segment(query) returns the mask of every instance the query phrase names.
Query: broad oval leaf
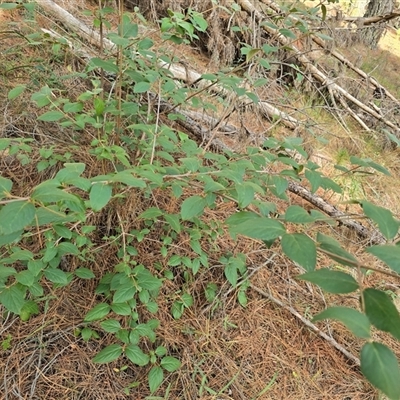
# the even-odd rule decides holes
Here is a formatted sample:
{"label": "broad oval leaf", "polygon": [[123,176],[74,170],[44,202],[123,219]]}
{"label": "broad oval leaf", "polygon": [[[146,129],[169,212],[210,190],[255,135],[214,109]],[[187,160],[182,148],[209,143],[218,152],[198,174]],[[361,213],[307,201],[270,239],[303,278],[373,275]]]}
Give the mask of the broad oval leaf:
{"label": "broad oval leaf", "polygon": [[95,275],[90,269],[82,267],[77,269],[74,272],[76,276],[82,279],[90,279],[95,278]]}
{"label": "broad oval leaf", "polygon": [[381,232],[388,240],[393,239],[396,235],[398,231],[399,227],[399,222],[395,219],[390,211],[382,207],[377,206],[367,201],[363,201],[362,206],[365,214],[378,225],[378,227]]}
{"label": "broad oval leaf", "polygon": [[50,281],[57,284],[63,285],[63,286],[68,284],[68,278],[67,274],[63,271],[57,268],[49,268],[44,271],[44,273],[45,277]]}
{"label": "broad oval leaf", "polygon": [[343,265],[354,267],[359,261],[351,254],[342,248],[339,243],[334,239],[321,233],[317,233],[317,240],[320,244],[319,243],[319,247],[329,253],[328,256],[332,259]]}
{"label": "broad oval leaf", "polygon": [[365,312],[372,324],[377,328],[383,331],[392,333],[391,334],[400,341],[400,314],[388,295],[382,291],[370,288],[368,288],[363,291],[363,295],[365,308]]}
{"label": "broad oval leaf", "polygon": [[181,362],[177,359],[171,356],[166,356],[162,358],[160,365],[169,372],[173,372],[180,368],[181,364]]}
{"label": "broad oval leaf", "polygon": [[205,198],[198,196],[192,196],[183,201],[182,205],[181,206],[181,216],[183,220],[189,220],[202,214],[207,203]]}
{"label": "broad oval leaf", "polygon": [[151,291],[156,290],[160,288],[162,284],[162,280],[157,278],[153,276],[151,272],[143,266],[139,265],[132,271],[135,275],[137,281],[137,285],[142,289],[146,289]]}
{"label": "broad oval leaf", "polygon": [[115,63],[111,61],[107,61],[100,58],[91,58],[90,60],[90,64],[103,69],[106,71],[114,73],[118,73],[119,72],[119,68]]}
{"label": "broad oval leaf", "polygon": [[25,291],[18,286],[14,284],[13,286],[2,288],[0,292],[0,303],[3,304],[6,309],[16,314],[19,314],[25,302]]}
{"label": "broad oval leaf", "polygon": [[314,222],[315,220],[305,209],[297,205],[293,205],[287,208],[284,218],[288,222],[299,223],[303,224],[304,223]]}
{"label": "broad oval leaf", "polygon": [[139,366],[144,366],[148,364],[150,360],[150,357],[141,350],[140,347],[134,344],[129,344],[125,349],[125,354],[130,361],[135,364]]}
{"label": "broad oval leaf", "polygon": [[229,226],[229,230],[232,235],[239,234],[253,238],[267,241],[275,239],[286,233],[285,228],[280,222],[266,217],[261,217],[255,214],[252,214],[256,216],[252,218],[247,218],[249,213],[244,213],[246,219],[241,223],[237,223],[237,219],[234,224],[231,223],[232,219],[228,218],[227,222]]}
{"label": "broad oval leaf", "polygon": [[237,184],[235,188],[237,193],[237,197],[238,203],[241,208],[245,208],[246,207],[253,201],[255,192],[253,186],[245,182],[241,184]]}
{"label": "broad oval leaf", "polygon": [[149,91],[151,87],[151,83],[143,81],[135,84],[134,89],[133,88],[134,93],[143,93]]}
{"label": "broad oval leaf", "polygon": [[333,319],[337,320],[341,322],[356,336],[367,339],[370,338],[370,321],[366,315],[354,309],[345,307],[330,307],[325,310],[317,315],[313,318],[313,322],[325,319]]}
{"label": "broad oval leaf", "polygon": [[15,275],[15,279],[20,283],[25,286],[29,286],[28,287],[32,286],[35,280],[35,276],[34,273],[29,270],[22,270]]}
{"label": "broad oval leaf", "polygon": [[11,191],[13,184],[13,183],[11,180],[0,176],[0,199],[1,199],[7,196],[7,194]]}
{"label": "broad oval leaf", "polygon": [[115,182],[120,182],[125,184],[128,186],[138,188],[145,188],[146,186],[146,182],[142,179],[133,176],[132,172],[131,172],[127,170],[119,172],[110,179],[110,181]]}
{"label": "broad oval leaf", "polygon": [[89,322],[101,319],[107,315],[110,311],[111,309],[109,305],[105,303],[99,303],[88,312],[84,320],[85,322]]}
{"label": "broad oval leaf", "polygon": [[117,320],[113,319],[109,319],[111,320],[106,320],[101,322],[100,325],[104,331],[110,333],[114,333],[118,332],[121,328],[121,327],[120,323]]}
{"label": "broad oval leaf", "polygon": [[32,194],[32,199],[40,202],[47,203],[54,203],[60,201],[72,201],[74,202],[79,201],[78,197],[66,191],[59,188],[60,184],[58,181],[52,181],[48,180],[43,182],[37,186],[34,190]]}
{"label": "broad oval leaf", "polygon": [[384,393],[391,399],[400,399],[400,372],[398,362],[395,355],[393,353],[388,347],[380,343],[379,342],[365,343],[361,351],[361,371],[370,382]]}
{"label": "broad oval leaf", "polygon": [[108,363],[113,361],[119,358],[122,353],[122,346],[117,344],[113,344],[108,346],[102,350],[93,358],[93,362],[96,363]]}
{"label": "broad oval leaf", "polygon": [[132,308],[126,303],[113,303],[111,306],[112,311],[117,314],[120,315],[126,316],[131,314],[132,312]]}
{"label": "broad oval leaf", "polygon": [[321,184],[322,179],[321,174],[315,171],[310,170],[306,170],[305,173],[306,178],[308,179],[311,185],[311,192],[314,193],[317,191]]}
{"label": "broad oval leaf", "polygon": [[90,198],[90,206],[94,211],[98,211],[102,209],[110,200],[112,196],[112,188],[109,184],[102,182],[94,183],[90,191],[89,200]]}
{"label": "broad oval leaf", "polygon": [[324,290],[331,293],[340,294],[349,293],[357,290],[359,286],[356,280],[350,275],[346,273],[339,271],[334,271],[327,269],[320,269],[296,277],[299,279],[308,281],[318,285]]}
{"label": "broad oval leaf", "polygon": [[400,247],[396,245],[379,245],[375,246],[368,247],[366,251],[374,255],[378,258],[384,262],[393,270],[400,274]]}
{"label": "broad oval leaf", "polygon": [[163,380],[163,371],[161,367],[157,366],[154,366],[150,371],[148,377],[149,385],[151,393],[153,393],[158,389],[161,384]]}
{"label": "broad oval leaf", "polygon": [[50,122],[57,121],[63,118],[64,117],[64,113],[60,111],[55,110],[51,110],[51,111],[46,112],[38,117],[37,119],[43,121]]}
{"label": "broad oval leaf", "polygon": [[113,303],[122,303],[126,301],[131,300],[134,296],[136,292],[136,288],[132,285],[127,285],[120,288],[115,291],[113,298]]}
{"label": "broad oval leaf", "polygon": [[306,269],[306,271],[314,271],[316,264],[316,259],[317,255],[316,246],[312,239],[304,234],[294,233],[296,234],[283,234],[281,244],[283,252],[291,259]]}
{"label": "broad oval leaf", "polygon": [[19,239],[23,232],[23,230],[19,230],[21,231],[14,232],[10,234],[6,235],[0,235],[0,246],[1,246],[12,243],[13,242],[19,240]]}
{"label": "broad oval leaf", "polygon": [[26,227],[31,224],[34,219],[35,215],[35,208],[33,204],[28,201],[16,201],[6,204],[0,211],[0,235],[4,236],[9,235],[22,230]]}

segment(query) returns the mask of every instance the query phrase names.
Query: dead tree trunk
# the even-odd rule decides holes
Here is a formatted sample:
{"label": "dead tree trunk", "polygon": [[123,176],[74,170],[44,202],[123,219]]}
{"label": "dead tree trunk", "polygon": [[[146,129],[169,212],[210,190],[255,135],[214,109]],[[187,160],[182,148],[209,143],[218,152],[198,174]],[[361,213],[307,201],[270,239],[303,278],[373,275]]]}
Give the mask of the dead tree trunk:
{"label": "dead tree trunk", "polygon": [[[376,48],[387,27],[387,21],[382,21],[371,25],[364,25],[360,31],[359,35],[362,43],[371,48]],[[393,11],[394,7],[394,0],[370,0],[367,5],[366,10],[364,14],[364,18],[367,18],[389,14]]]}

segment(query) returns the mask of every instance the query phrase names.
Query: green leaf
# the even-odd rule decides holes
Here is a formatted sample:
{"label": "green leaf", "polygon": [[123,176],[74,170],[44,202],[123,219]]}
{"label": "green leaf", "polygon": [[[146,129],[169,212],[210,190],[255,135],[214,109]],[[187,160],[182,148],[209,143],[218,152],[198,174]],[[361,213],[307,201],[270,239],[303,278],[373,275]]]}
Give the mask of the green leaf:
{"label": "green leaf", "polygon": [[63,111],[66,113],[78,113],[82,111],[83,109],[83,103],[79,102],[75,102],[71,103],[66,103],[63,108]]}
{"label": "green leaf", "polygon": [[126,303],[113,303],[111,306],[112,311],[117,314],[119,315],[126,316],[131,314],[132,312],[132,310],[130,306]]}
{"label": "green leaf", "polygon": [[279,33],[288,38],[293,39],[297,39],[297,37],[295,33],[290,30],[286,28],[281,28],[280,30],[279,28]]}
{"label": "green leaf", "polygon": [[20,95],[26,89],[26,85],[19,85],[15,87],[8,92],[8,99],[11,100],[12,100]]}
{"label": "green leaf", "polygon": [[29,270],[24,270],[19,272],[15,275],[15,279],[21,284],[29,287],[32,286],[35,280],[35,275]]}
{"label": "green leaf", "polygon": [[6,309],[16,314],[19,314],[25,302],[25,291],[16,285],[15,285],[1,289],[0,294],[0,303],[3,304]]}
{"label": "green leaf", "polygon": [[67,285],[68,283],[68,278],[67,274],[63,271],[57,268],[49,268],[44,271],[44,273],[45,277],[50,281],[57,284],[63,285]]}
{"label": "green leaf", "polygon": [[325,310],[317,315],[313,318],[312,322],[314,322],[325,319],[334,319],[339,321],[343,323],[352,333],[358,337],[366,339],[370,338],[370,322],[366,315],[356,310],[350,308],[344,307],[330,307]]}
{"label": "green leaf", "polygon": [[365,343],[361,351],[361,355],[360,359],[361,363],[361,371],[370,382],[384,393],[391,399],[400,399],[400,372],[398,362],[395,355],[393,353],[388,347],[380,343],[373,342],[371,343]]}
{"label": "green leaf", "polygon": [[151,207],[149,208],[138,216],[139,219],[153,219],[160,216],[164,214],[163,211],[156,207]]}
{"label": "green leaf", "polygon": [[57,255],[62,256],[68,254],[77,255],[80,253],[78,248],[75,244],[68,242],[62,242],[58,245],[57,249],[58,249]]}
{"label": "green leaf", "polygon": [[362,159],[354,156],[350,156],[350,162],[353,164],[366,167],[370,167],[386,175],[390,176],[390,172],[387,169],[380,165],[374,162],[369,158]]}
{"label": "green leaf", "polygon": [[72,235],[72,234],[71,230],[64,226],[60,225],[53,225],[53,228],[57,234],[58,235],[63,238],[70,239],[71,239]]}
{"label": "green leaf", "polygon": [[93,358],[93,362],[96,363],[108,363],[114,361],[119,358],[122,353],[122,346],[117,344],[113,344],[108,346],[102,350]]}
{"label": "green leaf", "polygon": [[95,65],[93,66],[101,68],[108,72],[117,73],[119,72],[119,68],[118,67],[114,62],[110,61],[103,60],[99,58],[91,58],[90,60],[90,64]]}
{"label": "green leaf", "polygon": [[20,317],[22,321],[26,321],[29,320],[30,316],[39,314],[39,308],[37,304],[33,301],[31,300],[27,300],[29,301],[26,301],[21,309],[20,313]]}
{"label": "green leaf", "polygon": [[181,232],[180,215],[178,214],[164,214],[164,217],[166,221],[175,232],[179,233]]}
{"label": "green leaf", "polygon": [[363,296],[365,308],[365,312],[372,324],[377,328],[383,331],[391,333],[396,338],[400,341],[400,316],[398,310],[391,300],[391,298],[385,293],[379,290],[368,288],[363,291]]}
{"label": "green leaf", "polygon": [[94,183],[90,191],[90,195],[89,196],[91,208],[95,211],[101,210],[110,200],[112,196],[112,187],[108,184],[102,182],[98,183]]}
{"label": "green leaf", "polygon": [[75,202],[79,200],[78,197],[59,188],[60,184],[58,181],[53,181],[49,180],[42,183],[37,186],[36,187],[33,192],[32,197],[34,200],[45,203],[54,203],[60,201],[70,201]]}
{"label": "green leaf", "polygon": [[60,182],[65,182],[72,181],[71,183],[73,183],[73,179],[75,179],[81,175],[84,171],[86,167],[87,166],[83,163],[64,163],[64,168],[59,171],[56,175],[55,179]]}
{"label": "green leaf", "polygon": [[384,262],[393,270],[400,274],[400,247],[396,245],[378,245],[376,246],[372,246],[366,249],[366,251],[374,255],[378,258]]}
{"label": "green leaf", "polygon": [[135,93],[143,93],[149,91],[151,87],[151,84],[148,82],[143,81],[135,84],[133,91]]}
{"label": "green leaf", "polygon": [[235,188],[237,192],[238,197],[238,201],[239,207],[244,208],[248,206],[252,201],[254,197],[255,192],[253,186],[246,182],[245,182],[241,184],[237,184]]}
{"label": "green leaf", "polygon": [[200,216],[204,211],[204,209],[206,206],[206,201],[207,200],[202,197],[198,196],[192,196],[183,201],[182,205],[181,206],[181,216],[183,220],[191,220],[192,218]]}
{"label": "green leaf", "polygon": [[162,284],[162,280],[157,278],[151,274],[152,273],[143,266],[141,265],[136,267],[133,271],[136,277],[138,285],[143,289],[146,289],[151,291],[156,290],[160,288]]}
{"label": "green leaf", "polygon": [[57,121],[64,117],[64,113],[60,111],[54,110],[46,112],[45,113],[41,115],[36,119],[43,121],[50,122]]}
{"label": "green leaf", "polygon": [[74,272],[76,276],[82,279],[90,279],[95,278],[95,276],[93,272],[90,269],[82,267],[77,269]]}
{"label": "green leaf", "polygon": [[128,301],[132,299],[136,293],[136,289],[131,281],[129,281],[127,285],[121,287],[115,291],[113,298],[113,303],[122,303],[126,301]]}
{"label": "green leaf", "polygon": [[181,297],[182,302],[185,307],[187,308],[192,306],[193,304],[193,298],[190,294],[186,293],[184,293]]}
{"label": "green leaf", "polygon": [[325,21],[326,20],[327,10],[326,6],[323,4],[321,4],[322,20],[323,21]]}
{"label": "green leaf", "polygon": [[122,17],[122,25],[123,26],[119,25],[119,31],[118,29],[119,34],[126,38],[132,38],[137,37],[138,33],[138,26],[137,24],[132,22],[130,19],[129,15],[125,14]]}
{"label": "green leaf", "polygon": [[280,176],[273,176],[272,179],[274,186],[275,184],[275,189],[278,196],[280,196],[284,194],[288,187],[288,181]]}
{"label": "green leaf", "polygon": [[6,277],[7,278],[10,276],[12,276],[17,273],[16,269],[12,267],[7,267],[3,265],[0,264],[0,281],[6,281]]}
{"label": "green leaf", "polygon": [[36,220],[38,226],[45,225],[52,223],[66,222],[71,220],[71,216],[67,216],[65,213],[61,212],[57,205],[52,205],[44,207],[40,207],[36,209]]}
{"label": "green leaf", "polygon": [[155,354],[160,357],[162,357],[166,355],[167,353],[167,349],[163,346],[158,346],[155,351]]}
{"label": "green leaf", "polygon": [[384,129],[383,130],[386,134],[387,136],[388,134],[389,139],[397,145],[397,147],[400,147],[400,141],[398,137]]}
{"label": "green leaf", "polygon": [[399,222],[395,220],[391,212],[384,208],[374,205],[367,201],[362,201],[362,206],[365,214],[378,225],[378,227],[381,232],[388,240],[393,239],[396,235],[398,231],[399,227]]}
{"label": "green leaf", "polygon": [[138,365],[139,366],[144,366],[148,364],[150,360],[150,357],[141,350],[140,347],[134,344],[129,344],[125,349],[125,354],[128,359],[134,364]]}
{"label": "green leaf", "polygon": [[0,199],[7,197],[11,190],[13,185],[13,182],[10,180],[6,178],[0,176]]}
{"label": "green leaf", "polygon": [[314,222],[315,220],[305,209],[297,205],[292,205],[287,208],[286,212],[284,217],[287,222],[299,223],[303,224],[305,223]]}
{"label": "green leaf", "polygon": [[356,280],[350,275],[346,273],[339,271],[334,271],[327,269],[321,269],[313,271],[296,277],[299,279],[308,281],[318,285],[324,290],[328,292],[337,294],[342,293],[349,293],[354,291],[358,289],[358,284]]}
{"label": "green leaf", "polygon": [[137,178],[132,175],[132,173],[127,170],[118,173],[111,178],[110,181],[115,182],[120,182],[130,187],[140,188],[144,188],[146,187],[146,183],[143,179]]}
{"label": "green leaf", "polygon": [[106,320],[101,322],[100,325],[104,331],[110,333],[114,333],[118,332],[121,328],[121,327],[120,323],[117,320],[113,319],[109,319],[111,320]]}
{"label": "green leaf", "polygon": [[315,268],[317,255],[316,246],[312,239],[304,234],[283,234],[281,243],[283,252],[291,259],[306,269],[306,271],[313,271]]}
{"label": "green leaf", "polygon": [[89,328],[85,327],[85,329],[84,327],[80,333],[84,341],[88,341],[91,338],[95,331]]}
{"label": "green leaf", "polygon": [[224,274],[225,276],[232,286],[236,286],[238,277],[238,270],[236,262],[235,263],[236,259],[231,259],[227,264],[224,269]]}
{"label": "green leaf", "polygon": [[331,179],[326,177],[322,177],[321,180],[321,185],[325,190],[329,190],[329,189],[337,193],[342,193],[342,188],[336,183]]}
{"label": "green leaf", "polygon": [[158,389],[161,384],[163,380],[163,371],[161,367],[157,366],[154,366],[150,371],[148,377],[150,392],[153,393]]}
{"label": "green leaf", "polygon": [[176,301],[174,301],[171,308],[171,312],[174,318],[174,319],[178,319],[183,315],[184,309],[182,302]]}
{"label": "green leaf", "polygon": [[[253,213],[242,213],[240,218],[235,214],[226,221],[229,226],[229,230],[231,234],[241,234],[253,238],[267,241],[275,239],[286,233],[285,228],[280,222],[266,217],[261,217]],[[242,217],[244,222],[239,222]],[[253,218],[252,216],[248,214],[253,214]]]}
{"label": "green leaf", "polygon": [[332,259],[343,265],[354,267],[355,264],[358,264],[358,261],[353,255],[341,248],[339,242],[332,238],[321,233],[317,233],[317,242],[319,242],[319,247],[323,250],[329,252],[328,256]]}
{"label": "green leaf", "polygon": [[200,161],[198,158],[194,157],[189,157],[185,158],[181,158],[179,159],[187,170],[191,172],[197,172],[200,166]]}
{"label": "green leaf", "polygon": [[162,367],[169,372],[173,372],[180,368],[181,364],[181,362],[177,359],[171,356],[167,356],[163,357],[160,364],[161,366]]}
{"label": "green leaf", "polygon": [[0,4],[0,9],[4,9],[8,10],[12,9],[17,8],[19,4],[17,3],[13,3],[9,2],[11,3],[4,3]]}
{"label": "green leaf", "polygon": [[33,204],[28,201],[17,201],[6,204],[0,211],[0,235],[4,236],[12,234],[18,232],[22,230],[26,227],[31,224],[34,219],[35,215],[35,208]]}
{"label": "green leaf", "polygon": [[110,304],[103,303],[99,303],[90,310],[87,314],[84,320],[86,322],[90,322],[102,319],[103,318],[109,313],[111,309],[109,305]]}
{"label": "green leaf", "polygon": [[[19,240],[23,232],[23,230],[19,230],[21,231],[14,232],[10,234],[6,235],[0,235],[0,246],[13,243],[15,241]],[[0,230],[1,228],[1,222],[0,224]]]}

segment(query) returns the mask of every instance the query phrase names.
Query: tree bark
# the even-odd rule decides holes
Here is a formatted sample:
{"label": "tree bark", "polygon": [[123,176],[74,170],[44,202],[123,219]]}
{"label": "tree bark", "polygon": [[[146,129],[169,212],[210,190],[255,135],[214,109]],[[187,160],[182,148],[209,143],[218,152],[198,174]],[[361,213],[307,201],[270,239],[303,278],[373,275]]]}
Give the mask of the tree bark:
{"label": "tree bark", "polygon": [[[376,48],[381,38],[385,32],[387,24],[386,20],[381,20],[383,21],[368,26],[364,25],[360,32],[360,38],[363,43],[367,46],[371,48]],[[364,17],[368,19],[372,17],[381,16],[392,13],[394,8],[394,0],[370,0],[367,5]]]}

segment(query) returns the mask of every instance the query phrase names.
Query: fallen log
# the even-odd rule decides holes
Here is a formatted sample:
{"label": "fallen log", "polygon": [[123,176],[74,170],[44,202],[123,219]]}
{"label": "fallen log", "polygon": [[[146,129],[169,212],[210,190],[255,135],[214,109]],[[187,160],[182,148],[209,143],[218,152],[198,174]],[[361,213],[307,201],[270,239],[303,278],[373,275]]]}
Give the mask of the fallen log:
{"label": "fallen log", "polygon": [[[311,40],[315,43],[326,52],[330,54],[339,61],[346,66],[355,72],[373,86],[378,89],[384,89],[386,96],[395,102],[399,104],[399,100],[396,97],[392,95],[386,87],[384,87],[374,78],[355,66],[351,61],[346,58],[339,52],[333,49],[326,45],[325,41],[311,31]],[[279,5],[272,0],[262,0],[260,1],[277,13],[281,12]],[[299,19],[295,16],[289,16],[292,20],[296,21]],[[398,15],[400,17],[400,10]],[[376,18],[375,16],[370,18]]]}
{"label": "fallen log", "polygon": [[[237,4],[241,6],[243,10],[254,16],[256,20],[265,31],[277,38],[281,45],[291,48],[298,61],[311,73],[314,78],[324,86],[331,88],[336,98],[338,99],[342,96],[371,116],[380,121],[397,132],[400,133],[399,127],[385,118],[374,110],[363,103],[349,93],[339,85],[337,84],[324,73],[315,66],[313,61],[307,57],[287,38],[281,34],[275,29],[268,25],[261,23],[268,18],[259,11],[247,0],[237,0]],[[269,0],[261,0],[262,2],[270,7],[276,12],[281,9],[275,3]],[[356,72],[366,79],[370,78],[358,68]],[[340,56],[340,54],[336,52],[335,57],[343,62],[344,58]],[[383,88],[376,80],[372,80],[377,88]],[[325,48],[321,40],[315,39],[316,43],[323,46]],[[391,96],[397,103],[399,101],[392,96]],[[351,63],[347,62],[346,64],[350,67]]]}

